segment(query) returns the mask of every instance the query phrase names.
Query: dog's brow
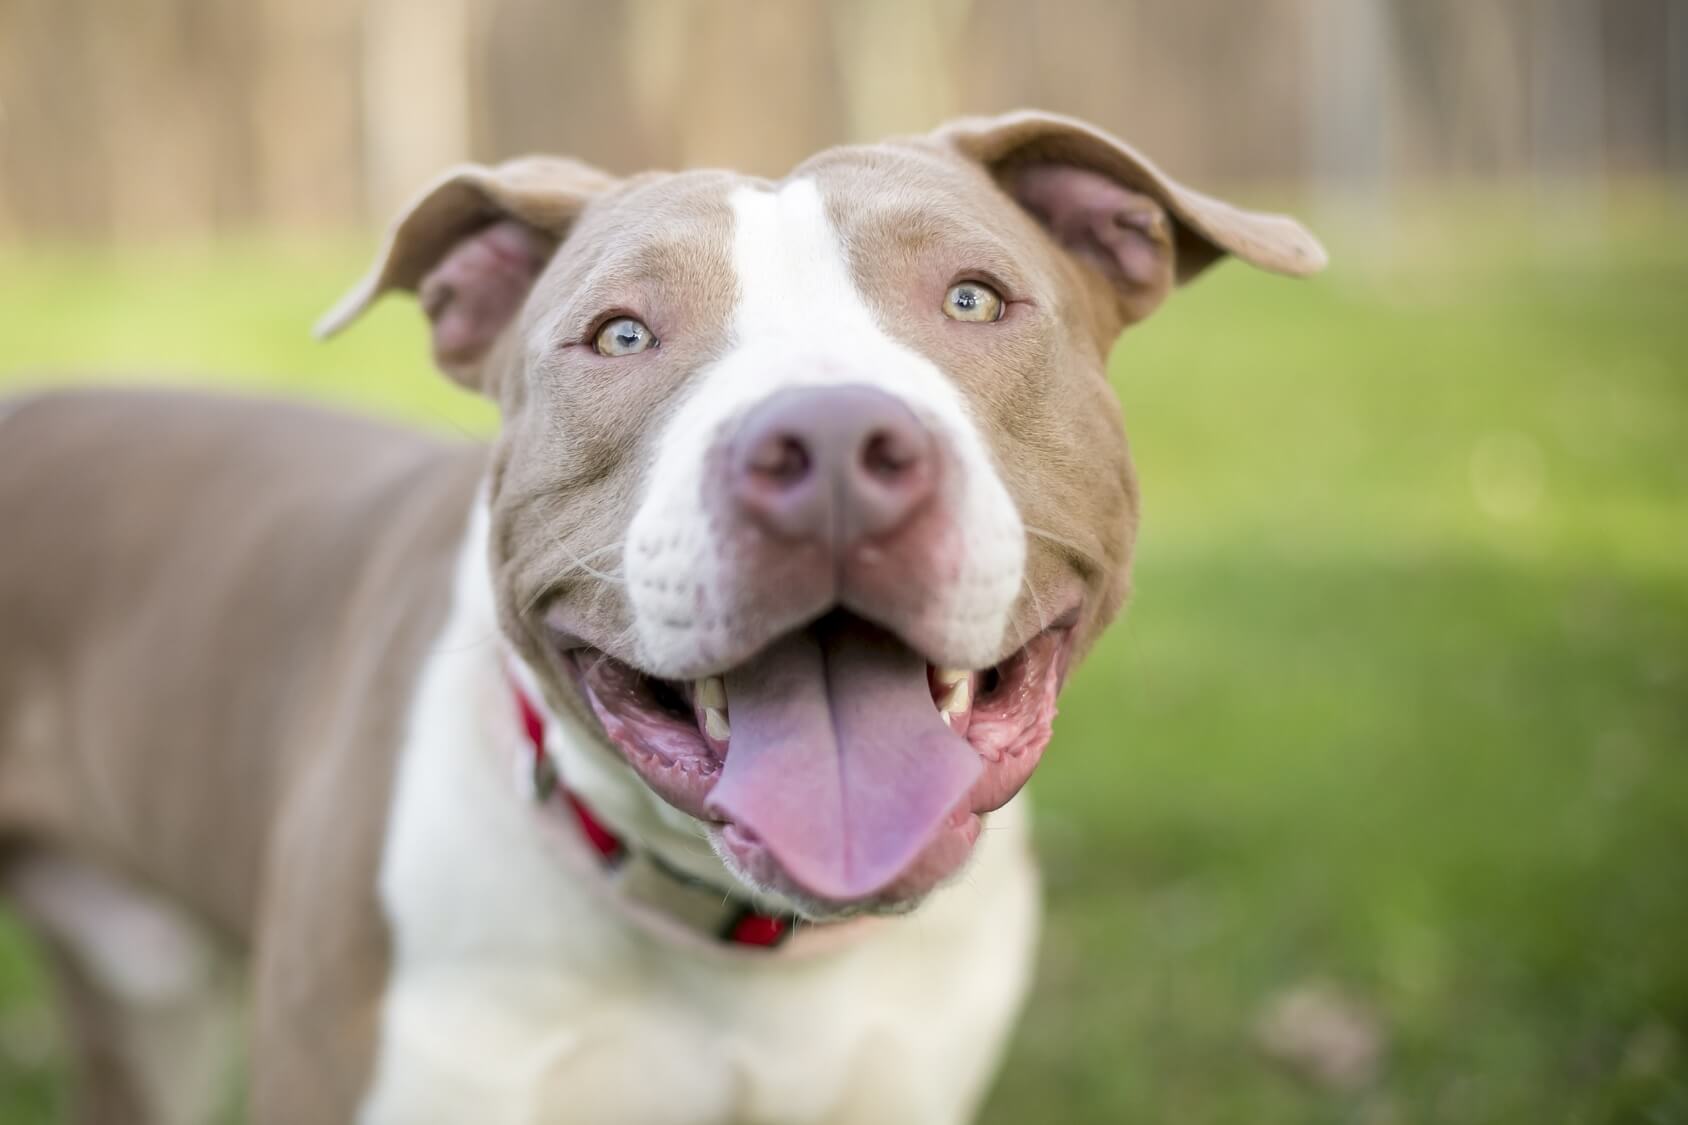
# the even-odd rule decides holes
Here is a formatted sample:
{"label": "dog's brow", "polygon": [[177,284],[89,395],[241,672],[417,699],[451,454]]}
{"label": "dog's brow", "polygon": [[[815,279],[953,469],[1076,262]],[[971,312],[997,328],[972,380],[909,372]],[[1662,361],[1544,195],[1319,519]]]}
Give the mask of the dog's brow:
{"label": "dog's brow", "polygon": [[671,283],[696,271],[693,265],[700,260],[701,239],[656,235],[635,238],[631,243],[621,238],[611,238],[596,259],[585,265],[583,280],[567,288],[558,311],[541,325],[540,340],[553,345],[579,342],[605,312],[621,307],[638,316],[648,311],[641,307],[658,283]]}
{"label": "dog's brow", "polygon": [[973,202],[939,197],[916,205],[897,195],[882,201],[849,191],[845,185],[824,185],[823,194],[827,200],[827,216],[858,270],[868,262],[893,254],[912,262],[930,257],[952,272],[984,275],[986,279],[1022,294],[1030,288],[1027,272],[1007,243],[994,231]]}

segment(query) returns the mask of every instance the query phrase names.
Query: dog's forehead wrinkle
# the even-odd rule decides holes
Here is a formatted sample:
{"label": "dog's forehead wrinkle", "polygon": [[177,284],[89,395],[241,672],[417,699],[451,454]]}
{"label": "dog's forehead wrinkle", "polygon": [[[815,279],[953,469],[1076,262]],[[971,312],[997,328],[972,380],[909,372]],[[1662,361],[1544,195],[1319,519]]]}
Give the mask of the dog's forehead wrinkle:
{"label": "dog's forehead wrinkle", "polygon": [[715,263],[724,259],[731,218],[726,202],[731,192],[750,179],[736,173],[714,170],[651,174],[635,178],[616,193],[594,202],[561,245],[529,298],[530,327],[527,337],[530,353],[537,356],[568,332],[584,309],[593,312],[640,297],[640,289],[660,286],[682,276],[717,288],[731,283]]}

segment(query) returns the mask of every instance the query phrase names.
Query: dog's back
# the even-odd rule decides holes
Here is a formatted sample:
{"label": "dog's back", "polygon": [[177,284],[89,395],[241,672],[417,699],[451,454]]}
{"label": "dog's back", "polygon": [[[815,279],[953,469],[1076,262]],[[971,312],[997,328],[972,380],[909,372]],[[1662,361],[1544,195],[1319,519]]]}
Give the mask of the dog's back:
{"label": "dog's back", "polygon": [[[384,785],[396,736],[371,696],[403,693],[444,608],[448,574],[482,461],[480,451],[300,406],[185,393],[84,392],[46,395],[10,404],[0,416],[0,828],[0,874],[70,976],[71,1007],[102,1007],[101,978],[127,972],[121,963],[102,966],[98,933],[115,910],[146,915],[146,897],[154,893],[238,949],[251,937],[288,794],[316,774],[340,775],[353,760],[373,785]],[[266,670],[261,681],[225,674],[236,666]],[[366,828],[371,872],[381,830]],[[93,1112],[94,1118],[131,1113],[133,1106]],[[390,597],[401,585],[417,596]]]}

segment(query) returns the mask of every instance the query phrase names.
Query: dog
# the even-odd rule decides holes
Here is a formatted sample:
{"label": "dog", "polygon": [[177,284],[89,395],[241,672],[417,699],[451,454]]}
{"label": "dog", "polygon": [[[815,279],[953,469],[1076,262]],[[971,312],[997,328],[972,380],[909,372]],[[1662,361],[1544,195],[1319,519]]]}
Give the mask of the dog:
{"label": "dog", "polygon": [[823,151],[777,182],[712,170],[616,177],[568,159],[536,158],[451,170],[404,211],[370,273],[318,326],[332,336],[389,290],[417,294],[441,370],[499,405],[503,427],[488,450],[293,406],[185,393],[61,392],[20,401],[0,425],[0,875],[13,906],[41,937],[65,997],[81,1121],[172,1124],[207,1121],[229,1095],[229,1060],[246,1041],[249,1118],[261,1125],[600,1122],[682,1125],[964,1121],[979,1107],[1029,983],[1040,909],[1022,788],[1044,752],[1065,675],[1125,602],[1139,509],[1137,483],[1104,362],[1116,336],[1225,254],[1295,277],[1325,265],[1320,244],[1293,219],[1243,211],[1180,185],[1120,140],[1068,117],[1022,112],[953,122],[928,135]]}

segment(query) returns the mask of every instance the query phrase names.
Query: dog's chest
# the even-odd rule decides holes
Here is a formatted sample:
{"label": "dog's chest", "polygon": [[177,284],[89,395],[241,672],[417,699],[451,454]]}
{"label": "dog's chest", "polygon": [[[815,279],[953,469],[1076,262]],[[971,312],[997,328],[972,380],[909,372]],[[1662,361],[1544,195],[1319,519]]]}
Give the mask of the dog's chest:
{"label": "dog's chest", "polygon": [[908,964],[900,968],[871,957],[857,966],[831,965],[791,976],[713,971],[703,966],[587,980],[571,977],[573,970],[602,971],[603,965],[445,970],[428,981],[400,982],[389,1002],[380,1081],[363,1120],[367,1122],[647,1122],[668,1125],[791,1125],[858,1122],[960,1122],[968,1116],[994,1061],[1021,982],[1020,972],[975,956],[962,959],[994,975],[965,981],[958,970],[942,989]]}
{"label": "dog's chest", "polygon": [[507,766],[523,749],[494,632],[480,541],[472,528],[448,624],[422,670],[393,801],[379,892],[393,933],[394,959],[383,1007],[377,1069],[360,1118],[365,1124],[615,1122],[728,1125],[965,1120],[988,1078],[1025,986],[1036,925],[1036,889],[1019,808],[1001,810],[962,883],[937,894],[913,917],[883,921],[835,949],[805,956],[800,938],[778,953],[667,940],[635,925],[608,898],[590,868],[570,866],[527,815]]}

